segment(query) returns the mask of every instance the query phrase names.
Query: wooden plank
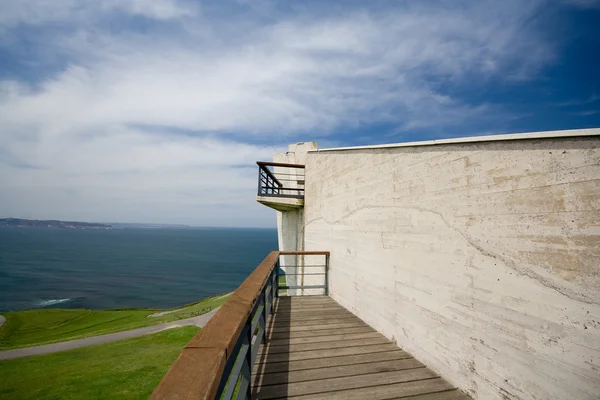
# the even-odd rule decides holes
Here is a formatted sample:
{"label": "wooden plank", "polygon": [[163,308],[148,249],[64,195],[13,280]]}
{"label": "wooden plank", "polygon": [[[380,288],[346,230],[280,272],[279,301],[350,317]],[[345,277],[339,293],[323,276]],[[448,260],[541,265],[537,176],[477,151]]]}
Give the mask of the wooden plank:
{"label": "wooden plank", "polygon": [[285,296],[283,297],[278,297],[278,304],[283,305],[298,305],[296,306],[305,305],[319,305],[323,304],[332,305],[340,305],[336,301],[327,296]]}
{"label": "wooden plank", "polygon": [[332,308],[339,309],[337,303],[323,302],[314,302],[310,303],[282,303],[276,304],[275,311],[280,312],[291,311],[289,312],[304,310],[308,310],[323,309]]}
{"label": "wooden plank", "polygon": [[289,309],[281,308],[277,309],[274,315],[315,315],[321,313],[326,313],[330,314],[333,313],[342,314],[355,315],[346,310],[340,307],[336,307],[328,305],[324,305],[320,307],[316,307],[306,308],[307,307]]}
{"label": "wooden plank", "polygon": [[326,313],[316,312],[314,313],[297,314],[295,313],[287,314],[283,313],[281,314],[277,313],[272,316],[268,321],[279,321],[300,320],[305,321],[316,320],[320,320],[332,318],[359,318],[351,313],[337,312],[332,312]]}
{"label": "wooden plank", "polygon": [[278,306],[283,307],[281,308],[289,307],[289,309],[297,308],[310,307],[316,308],[321,307],[342,307],[341,305],[333,300],[329,299],[321,299],[306,301],[280,300],[283,299],[280,297],[276,304]]}
{"label": "wooden plank", "polygon": [[284,397],[329,393],[339,391],[346,391],[350,389],[369,388],[375,391],[378,386],[434,378],[438,376],[427,368],[421,367],[415,369],[375,373],[358,377],[353,376],[323,379],[304,382],[291,383],[258,387],[254,395],[258,399],[274,399]]}
{"label": "wooden plank", "polygon": [[[366,399],[373,400],[383,400],[431,393],[447,391],[453,389],[452,385],[440,378],[435,378],[401,383],[397,383],[370,387],[319,393],[307,395],[293,396],[289,396],[288,399],[301,400],[362,400]],[[263,398],[258,396],[257,399]]]}
{"label": "wooden plank", "polygon": [[303,315],[307,314],[309,315],[313,315],[316,313],[328,313],[339,312],[350,313],[348,311],[339,306],[324,305],[324,306],[315,307],[307,308],[301,307],[297,307],[287,308],[283,307],[275,310],[276,315],[289,315],[294,314]]}
{"label": "wooden plank", "polygon": [[354,321],[362,321],[356,317],[352,315],[343,316],[342,314],[337,316],[325,317],[318,317],[311,319],[293,319],[279,320],[279,319],[268,321],[273,324],[275,329],[292,325],[323,325],[332,323],[336,323]]}
{"label": "wooden plank", "polygon": [[294,300],[298,297],[279,297],[277,301],[277,305],[284,307],[317,307],[322,306],[337,307],[341,307],[341,305],[332,299],[326,296],[314,296],[314,299],[304,300]]}
{"label": "wooden plank", "polygon": [[279,297],[278,299],[281,304],[325,304],[323,303],[332,304],[337,304],[331,297],[323,295],[315,295],[313,296],[295,296]]}
{"label": "wooden plank", "polygon": [[305,317],[319,315],[329,314],[338,315],[355,315],[340,308],[327,307],[327,308],[307,310],[305,309],[299,309],[290,311],[288,310],[279,310],[273,315],[277,317],[281,316],[292,317],[290,316],[299,317]]}
{"label": "wooden plank", "polygon": [[357,318],[332,318],[330,319],[319,320],[303,321],[281,321],[277,323],[271,324],[274,331],[279,331],[295,327],[310,326],[316,329],[327,329],[329,325],[338,324],[344,324],[348,323],[360,325],[361,324],[365,324],[363,321]]}
{"label": "wooden plank", "polygon": [[268,363],[271,362],[286,362],[318,358],[333,357],[348,355],[352,355],[391,351],[398,349],[396,345],[392,343],[388,343],[384,344],[381,344],[365,346],[360,346],[339,348],[323,350],[319,350],[299,352],[276,354],[268,354],[264,362]]}
{"label": "wooden plank", "polygon": [[269,322],[279,322],[284,324],[288,321],[307,321],[305,322],[318,321],[332,319],[359,319],[358,317],[351,314],[336,313],[324,314],[319,313],[315,313],[311,315],[308,314],[304,315],[293,315],[295,314],[287,315],[277,315],[273,318],[269,319]]}
{"label": "wooden plank", "polygon": [[391,371],[404,370],[424,367],[424,365],[413,358],[406,358],[408,359],[393,360],[364,363],[356,363],[349,365],[338,366],[323,368],[316,368],[307,370],[289,371],[277,373],[254,375],[253,386],[263,386],[290,383],[323,379],[348,376],[353,376],[357,379],[361,379],[360,375]]}
{"label": "wooden plank", "polygon": [[284,306],[274,309],[275,314],[287,315],[295,313],[306,314],[313,314],[321,312],[349,312],[349,311],[327,304],[328,305],[308,306],[289,306],[291,307]]}
{"label": "wooden plank", "polygon": [[276,313],[271,315],[268,321],[274,321],[281,320],[279,321],[287,320],[316,319],[339,318],[358,318],[355,314],[337,312],[331,313],[310,312],[312,313],[300,314],[285,314],[287,313],[279,314]]}
{"label": "wooden plank", "polygon": [[469,396],[460,391],[456,389],[453,390],[442,392],[421,395],[406,397],[401,398],[404,400],[471,400]]}
{"label": "wooden plank", "polygon": [[337,303],[323,302],[315,302],[313,303],[296,303],[278,304],[276,310],[279,311],[293,311],[310,310],[332,308],[339,309]]}
{"label": "wooden plank", "polygon": [[332,333],[328,335],[307,337],[300,337],[276,339],[267,340],[267,345],[278,346],[291,345],[295,344],[329,342],[350,340],[359,339],[369,339],[382,337],[382,335],[375,331],[355,333],[339,334],[334,334],[339,332],[333,329]]}
{"label": "wooden plank", "polygon": [[338,348],[360,346],[366,346],[378,344],[386,344],[390,342],[382,336],[372,338],[347,340],[343,341],[327,342],[304,343],[298,344],[276,345],[271,344],[271,343],[266,346],[261,345],[258,350],[259,354],[267,354],[267,356],[274,354],[287,353],[303,351]]}
{"label": "wooden plank", "polygon": [[391,351],[363,354],[305,360],[289,361],[270,363],[261,363],[258,359],[253,370],[253,374],[265,374],[289,371],[293,371],[337,366],[348,365],[352,365],[362,363],[374,362],[412,358],[410,354],[398,349]]}
{"label": "wooden plank", "polygon": [[314,303],[308,304],[304,303],[300,304],[299,303],[289,304],[278,304],[275,309],[276,311],[280,312],[289,311],[291,312],[296,311],[309,310],[326,309],[330,308],[339,309],[336,304],[320,302],[321,303]]}
{"label": "wooden plank", "polygon": [[319,310],[332,309],[340,310],[336,308],[336,307],[330,304],[305,305],[291,305],[280,305],[275,308],[275,313],[283,313],[306,312],[319,312]]}
{"label": "wooden plank", "polygon": [[353,327],[339,328],[315,330],[316,331],[301,331],[271,332],[273,331],[267,333],[267,340],[289,339],[298,338],[320,337],[335,334],[342,334],[376,332],[372,328],[365,324],[365,325]]}
{"label": "wooden plank", "polygon": [[339,304],[330,297],[328,296],[322,296],[289,296],[279,297],[278,300],[279,304]]}
{"label": "wooden plank", "polygon": [[356,320],[343,320],[343,322],[330,323],[326,324],[314,325],[299,324],[291,326],[279,326],[269,327],[268,332],[278,333],[289,332],[311,331],[315,331],[327,329],[348,328],[353,328],[357,327],[366,326],[366,324],[360,320],[354,321]]}
{"label": "wooden plank", "polygon": [[[277,298],[283,303],[285,302],[292,303],[301,303],[305,302],[324,301],[333,303],[337,304],[338,303],[329,296],[325,295],[312,295],[308,296],[281,296]],[[316,268],[306,268],[307,272],[309,270],[318,269]],[[296,266],[292,268],[297,268]]]}
{"label": "wooden plank", "polygon": [[323,314],[316,312],[318,313],[300,314],[281,314],[281,316],[277,314],[272,315],[268,322],[282,321],[317,320],[330,319],[334,318],[339,319],[346,319],[351,318],[360,319],[356,315],[348,313],[329,313]]}

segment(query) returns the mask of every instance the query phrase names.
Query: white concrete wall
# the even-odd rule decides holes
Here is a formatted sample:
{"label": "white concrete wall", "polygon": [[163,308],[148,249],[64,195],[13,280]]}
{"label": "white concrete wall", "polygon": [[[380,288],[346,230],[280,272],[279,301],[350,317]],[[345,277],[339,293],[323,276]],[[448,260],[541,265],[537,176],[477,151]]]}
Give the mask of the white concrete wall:
{"label": "white concrete wall", "polygon": [[[304,246],[304,236],[303,232],[304,222],[304,214],[303,209],[288,211],[277,211],[277,219],[279,250],[302,250]],[[297,164],[305,164],[306,155],[308,151],[317,149],[317,144],[314,142],[305,142],[296,144],[290,145],[287,152],[274,154],[273,158],[273,162]],[[300,280],[296,279],[295,272],[302,273],[303,268],[291,268],[291,266],[302,266],[304,259],[298,256],[282,256],[280,259],[281,266],[287,275],[287,285],[292,286],[299,285]],[[294,174],[303,173],[294,168],[287,168],[277,167],[274,171],[283,173]],[[289,295],[296,295],[303,294],[297,290],[290,290]],[[285,182],[287,187],[298,187],[294,182]]]}
{"label": "white concrete wall", "polygon": [[600,399],[600,138],[596,137],[524,140],[356,150],[309,153],[306,160],[305,249],[331,250],[330,296],[454,384],[477,399]]}
{"label": "white concrete wall", "polygon": [[[283,212],[277,211],[278,239],[279,249],[291,251],[301,249],[303,245],[303,209],[292,211],[287,211]],[[286,282],[288,286],[295,286],[299,284],[294,274],[296,270],[292,267],[299,264],[298,256],[280,256],[280,264],[283,270],[286,274]],[[291,290],[287,293],[294,296],[298,294],[298,290]]]}

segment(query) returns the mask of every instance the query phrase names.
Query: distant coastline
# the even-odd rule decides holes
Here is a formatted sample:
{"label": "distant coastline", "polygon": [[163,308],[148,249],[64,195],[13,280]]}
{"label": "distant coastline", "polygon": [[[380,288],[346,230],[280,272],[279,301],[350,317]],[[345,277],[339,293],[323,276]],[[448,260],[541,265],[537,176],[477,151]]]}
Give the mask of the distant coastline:
{"label": "distant coastline", "polygon": [[80,222],[74,221],[50,220],[33,220],[22,218],[12,218],[0,218],[0,227],[11,227],[28,228],[32,227],[47,228],[78,229],[122,230],[125,229],[154,229],[199,230],[197,229],[208,230],[249,229],[267,229],[274,230],[274,227],[246,227],[218,226],[198,226],[182,224],[148,223],[107,222],[105,223]]}
{"label": "distant coastline", "polygon": [[24,228],[37,227],[50,228],[73,229],[98,229],[107,230],[114,229],[112,225],[96,223],[82,222],[51,220],[34,220],[15,218],[4,218],[0,220],[0,227],[20,227]]}

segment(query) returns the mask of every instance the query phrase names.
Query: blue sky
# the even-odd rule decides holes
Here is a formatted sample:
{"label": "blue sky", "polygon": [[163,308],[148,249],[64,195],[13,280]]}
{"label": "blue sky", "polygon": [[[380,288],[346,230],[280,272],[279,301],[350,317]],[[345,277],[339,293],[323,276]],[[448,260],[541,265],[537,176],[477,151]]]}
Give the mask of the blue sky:
{"label": "blue sky", "polygon": [[362,145],[505,133],[600,127],[600,0],[512,1],[297,1],[75,0],[0,0],[0,216],[103,221],[178,223],[213,226],[274,226],[274,212],[254,203],[256,172],[253,161],[270,159],[272,154],[297,141],[317,141],[320,147]]}

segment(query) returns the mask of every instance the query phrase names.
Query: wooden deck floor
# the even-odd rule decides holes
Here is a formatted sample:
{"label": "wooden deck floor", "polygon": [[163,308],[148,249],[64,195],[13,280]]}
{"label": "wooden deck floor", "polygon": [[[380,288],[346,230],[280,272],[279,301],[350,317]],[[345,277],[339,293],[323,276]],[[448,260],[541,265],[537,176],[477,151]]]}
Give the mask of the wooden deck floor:
{"label": "wooden deck floor", "polygon": [[330,298],[323,296],[281,297],[276,306],[276,311],[268,326],[266,345],[260,348],[253,373],[253,398],[258,399],[369,399],[454,400],[465,400],[470,399],[419,362]]}

